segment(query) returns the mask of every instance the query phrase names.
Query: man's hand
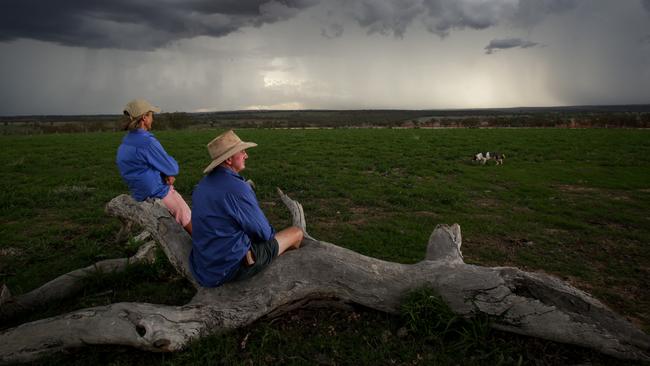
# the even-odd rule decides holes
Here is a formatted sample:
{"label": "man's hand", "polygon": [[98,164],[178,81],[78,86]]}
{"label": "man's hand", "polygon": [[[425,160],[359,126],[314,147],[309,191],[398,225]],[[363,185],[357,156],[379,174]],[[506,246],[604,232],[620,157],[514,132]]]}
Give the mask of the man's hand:
{"label": "man's hand", "polygon": [[249,250],[246,254],[245,258],[246,262],[246,265],[250,267],[251,266],[255,263],[255,261],[253,257],[253,254],[251,250]]}
{"label": "man's hand", "polygon": [[166,185],[173,185],[175,181],[175,177],[173,176],[168,176],[164,178]]}

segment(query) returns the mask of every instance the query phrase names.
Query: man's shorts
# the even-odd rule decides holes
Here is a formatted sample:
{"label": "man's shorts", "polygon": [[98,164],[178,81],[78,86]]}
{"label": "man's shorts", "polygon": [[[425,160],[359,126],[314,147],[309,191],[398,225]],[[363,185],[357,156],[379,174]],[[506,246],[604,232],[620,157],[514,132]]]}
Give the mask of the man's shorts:
{"label": "man's shorts", "polygon": [[186,227],[191,221],[191,210],[185,201],[179,193],[175,190],[173,185],[171,185],[169,191],[165,197],[161,199],[161,200],[164,205],[168,209],[170,213],[181,226]]}
{"label": "man's shorts", "polygon": [[233,276],[229,281],[240,281],[251,277],[258,273],[268,266],[278,254],[279,250],[279,245],[275,237],[266,242],[252,243],[250,249],[256,262],[252,266],[247,266],[245,257],[243,258],[239,268],[237,270]]}

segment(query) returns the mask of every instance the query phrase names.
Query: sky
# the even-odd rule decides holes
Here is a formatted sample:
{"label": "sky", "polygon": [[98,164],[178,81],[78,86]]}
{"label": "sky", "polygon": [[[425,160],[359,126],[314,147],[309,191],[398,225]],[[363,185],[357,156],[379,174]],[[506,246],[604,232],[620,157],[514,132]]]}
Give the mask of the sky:
{"label": "sky", "polygon": [[650,0],[210,0],[56,0],[4,0],[0,6],[0,115],[85,114],[120,114],[128,100],[143,97],[166,112],[192,112],[258,109],[439,109],[621,104],[650,104]]}

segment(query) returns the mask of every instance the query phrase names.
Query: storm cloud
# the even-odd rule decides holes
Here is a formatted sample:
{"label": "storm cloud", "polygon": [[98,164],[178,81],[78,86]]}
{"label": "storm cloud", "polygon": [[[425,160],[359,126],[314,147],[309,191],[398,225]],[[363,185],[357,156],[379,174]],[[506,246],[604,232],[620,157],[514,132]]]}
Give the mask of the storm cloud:
{"label": "storm cloud", "polygon": [[641,0],[642,4],[646,10],[646,11],[650,12],[650,0]]}
{"label": "storm cloud", "polygon": [[338,0],[329,2],[329,16],[338,19],[346,16],[355,20],[357,24],[372,34],[376,33],[398,37],[403,37],[411,25],[416,22],[423,23],[428,31],[441,37],[446,37],[454,30],[472,29],[480,30],[504,24],[516,27],[531,28],[547,16],[561,13],[574,9],[579,0],[522,0],[518,1],[508,0],[477,1],[473,0],[406,0],[402,1],[382,0]]}
{"label": "storm cloud", "polygon": [[24,38],[57,43],[62,45],[95,48],[138,49],[149,50],[162,47],[176,40],[201,36],[221,37],[248,26],[258,27],[264,24],[289,19],[303,9],[316,3],[311,0],[285,0],[281,1],[241,0],[212,1],[208,0],[168,0],[156,2],[141,0],[114,0],[110,1],[86,0],[12,0],[3,2],[0,14],[0,41],[8,41]]}
{"label": "storm cloud", "polygon": [[[344,30],[342,19],[348,18],[353,20],[368,32],[403,37],[409,27],[416,21],[423,23],[429,31],[441,37],[447,36],[453,30],[472,29],[479,30],[505,23],[522,27],[532,26],[548,15],[567,11],[575,7],[576,0],[498,0],[486,1],[464,0],[333,0],[228,0],[222,1],[200,0],[170,0],[155,2],[140,0],[90,1],[78,0],[11,0],[3,3],[0,15],[0,41],[8,41],[25,38],[79,47],[148,50],[164,47],[174,41],[201,36],[222,37],[246,27],[256,27],[289,19],[319,3],[331,21],[322,27],[322,35],[329,38],[341,37]],[[644,0],[644,5],[648,7],[648,1]]]}
{"label": "storm cloud", "polygon": [[491,54],[497,50],[515,48],[517,47],[522,48],[528,48],[538,46],[539,44],[535,42],[528,41],[518,38],[511,38],[507,39],[495,39],[490,42],[485,48],[487,54]]}
{"label": "storm cloud", "polygon": [[10,0],[0,3],[0,115],[35,114],[119,113],[127,100],[141,96],[169,111],[202,111],[249,109],[468,108],[592,104],[650,103],[650,0],[400,0],[162,0],[154,4],[141,0],[90,1],[75,0]]}

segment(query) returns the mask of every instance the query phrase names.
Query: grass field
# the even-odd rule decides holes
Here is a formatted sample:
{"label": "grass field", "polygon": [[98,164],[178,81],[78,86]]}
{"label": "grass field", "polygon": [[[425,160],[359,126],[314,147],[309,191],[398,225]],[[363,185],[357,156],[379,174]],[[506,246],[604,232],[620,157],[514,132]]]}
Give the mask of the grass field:
{"label": "grass field", "polygon": [[[550,272],[597,297],[649,333],[650,329],[650,295],[646,289],[650,274],[650,138],[649,130],[559,129],[399,129],[267,130],[238,130],[240,137],[260,145],[250,150],[244,177],[255,180],[259,199],[272,224],[279,228],[289,224],[289,216],[274,192],[277,186],[304,205],[310,235],[371,256],[401,263],[415,263],[423,258],[428,237],[437,223],[461,224],[465,262],[488,266],[514,265],[526,270]],[[105,203],[126,190],[113,161],[122,133],[91,133],[36,136],[0,136],[2,178],[0,185],[0,279],[16,294],[24,293],[64,273],[103,259],[133,255],[138,243],[115,244],[112,239],[120,224],[103,213]],[[278,320],[259,322],[255,327],[202,340],[185,352],[174,356],[107,350],[50,358],[45,363],[61,364],[98,362],[98,354],[115,364],[150,362],[169,364],[262,363],[392,363],[490,364],[563,363],[572,357],[590,357],[588,352],[489,332],[476,322],[467,331],[481,335],[469,348],[456,338],[423,336],[416,328],[403,337],[396,336],[407,320],[361,309],[356,313],[300,311]],[[192,288],[163,262],[152,266],[135,266],[124,274],[96,276],[82,295],[15,322],[40,318],[79,308],[123,301],[182,304],[193,296]],[[155,135],[182,167],[175,186],[188,201],[209,160],[205,144],[223,130],[162,131]],[[472,164],[471,155],[480,151],[500,151],[508,156],[503,166]],[[589,362],[606,364],[609,360],[596,357]],[[240,342],[248,334],[246,348]],[[297,345],[285,339],[301,340]]]}

